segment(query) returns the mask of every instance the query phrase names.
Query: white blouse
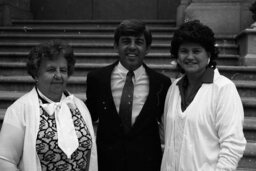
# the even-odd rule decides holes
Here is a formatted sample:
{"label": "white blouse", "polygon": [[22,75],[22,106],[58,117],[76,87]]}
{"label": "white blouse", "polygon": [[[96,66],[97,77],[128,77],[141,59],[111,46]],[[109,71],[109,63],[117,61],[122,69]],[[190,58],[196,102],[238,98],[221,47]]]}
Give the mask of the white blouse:
{"label": "white blouse", "polygon": [[163,118],[164,127],[165,143],[164,155],[162,160],[161,171],[219,171],[223,170],[228,171],[235,170],[239,161],[242,156],[245,149],[246,141],[243,132],[243,125],[244,113],[242,103],[234,83],[220,74],[216,68],[214,74],[214,79],[212,84],[202,84],[194,99],[183,113],[181,109],[181,98],[178,86],[176,85],[179,79],[174,81],[167,94]]}
{"label": "white blouse", "polygon": [[[30,92],[21,97],[17,100],[7,109],[1,131],[0,136],[0,161],[4,160],[12,166],[13,170],[28,171],[41,171],[41,167],[39,159],[36,152],[36,142],[37,134],[39,129],[40,115],[40,111],[38,96],[34,87]],[[88,109],[80,99],[74,97],[74,101],[82,116],[85,122],[92,137],[92,145],[90,163],[89,167],[89,171],[98,171],[97,154],[96,145],[93,127]],[[4,170],[0,166],[0,170]]]}

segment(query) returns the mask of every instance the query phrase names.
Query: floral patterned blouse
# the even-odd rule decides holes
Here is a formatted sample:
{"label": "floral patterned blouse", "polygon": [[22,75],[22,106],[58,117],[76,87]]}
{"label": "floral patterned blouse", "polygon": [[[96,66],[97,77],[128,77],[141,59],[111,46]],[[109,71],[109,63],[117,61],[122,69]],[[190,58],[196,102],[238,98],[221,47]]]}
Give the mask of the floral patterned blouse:
{"label": "floral patterned blouse", "polygon": [[[71,111],[73,121],[76,133],[78,137],[79,146],[73,154],[72,154],[70,160],[66,155],[58,146],[58,140],[56,124],[55,117],[54,115],[50,115],[40,106],[40,120],[39,131],[37,136],[36,145],[36,149],[41,165],[43,171],[88,171],[89,165],[90,154],[92,145],[92,139],[85,122],[82,117],[78,109],[70,109]],[[42,101],[42,103],[46,103],[44,99],[40,98]]]}

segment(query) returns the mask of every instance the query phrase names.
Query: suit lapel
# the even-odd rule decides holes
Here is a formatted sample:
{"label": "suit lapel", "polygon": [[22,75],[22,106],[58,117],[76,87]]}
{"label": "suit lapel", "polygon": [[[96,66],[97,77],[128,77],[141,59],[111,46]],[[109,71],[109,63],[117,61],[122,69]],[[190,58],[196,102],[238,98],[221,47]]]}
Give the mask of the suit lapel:
{"label": "suit lapel", "polygon": [[114,101],[111,88],[111,76],[114,68],[118,63],[118,61],[116,61],[116,62],[109,66],[104,69],[102,75],[102,83],[103,89],[104,95],[103,93],[104,101],[104,102],[107,106],[106,107],[110,108],[117,117],[118,115]]}

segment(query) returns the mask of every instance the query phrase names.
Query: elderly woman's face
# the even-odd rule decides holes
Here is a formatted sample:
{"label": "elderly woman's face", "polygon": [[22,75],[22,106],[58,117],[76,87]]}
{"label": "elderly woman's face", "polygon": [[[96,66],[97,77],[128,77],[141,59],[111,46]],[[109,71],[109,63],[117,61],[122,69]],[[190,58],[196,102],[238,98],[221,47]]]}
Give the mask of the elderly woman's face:
{"label": "elderly woman's face", "polygon": [[178,63],[185,72],[187,74],[201,74],[205,71],[206,67],[208,64],[210,59],[210,55],[200,44],[191,42],[188,42],[181,44],[178,51],[178,57],[177,61]]}
{"label": "elderly woman's face", "polygon": [[66,84],[68,79],[68,71],[67,62],[65,58],[61,55],[54,60],[50,60],[46,58],[43,59],[40,65],[38,73],[38,76],[37,81],[38,79],[37,86],[38,88],[45,96],[54,101],[59,101],[63,92],[66,88]]}

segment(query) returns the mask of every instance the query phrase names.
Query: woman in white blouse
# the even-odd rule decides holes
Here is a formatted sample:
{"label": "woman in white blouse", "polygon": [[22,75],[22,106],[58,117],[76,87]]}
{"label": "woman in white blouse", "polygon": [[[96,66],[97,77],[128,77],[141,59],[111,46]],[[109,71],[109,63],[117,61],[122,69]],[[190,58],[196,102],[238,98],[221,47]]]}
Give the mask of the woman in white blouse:
{"label": "woman in white blouse", "polygon": [[213,31],[208,27],[197,21],[190,21],[181,25],[174,35],[171,45],[170,51],[173,59],[175,59],[178,67],[183,74],[182,77],[174,81],[167,94],[163,119],[163,127],[165,138],[165,148],[160,171],[228,171],[235,170],[239,161],[243,154],[246,143],[243,132],[243,125],[244,113],[242,103],[236,88],[233,82],[220,74],[216,66],[217,51],[215,47],[215,40]]}
{"label": "woman in white blouse", "polygon": [[7,109],[1,131],[0,136],[0,171],[15,171],[19,169],[21,171],[55,171],[59,170],[64,171],[97,171],[97,154],[94,133],[90,116],[88,109],[81,100],[77,98],[66,90],[66,86],[68,79],[72,74],[74,70],[75,60],[72,48],[68,45],[59,41],[52,41],[42,44],[32,49],[29,55],[27,65],[28,73],[32,76],[35,81],[35,87],[29,92],[17,100]]}

